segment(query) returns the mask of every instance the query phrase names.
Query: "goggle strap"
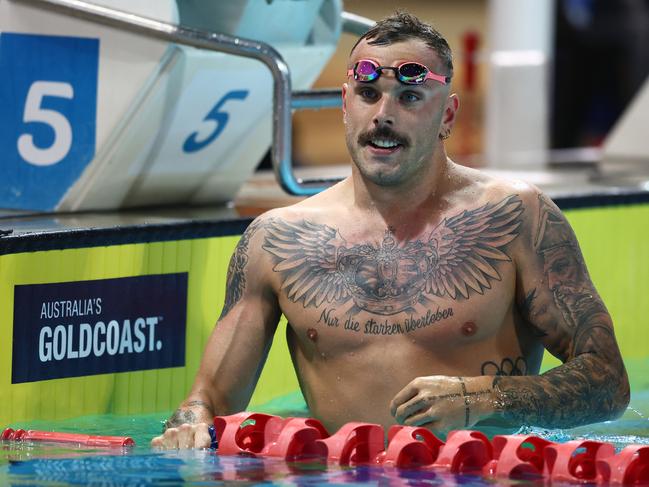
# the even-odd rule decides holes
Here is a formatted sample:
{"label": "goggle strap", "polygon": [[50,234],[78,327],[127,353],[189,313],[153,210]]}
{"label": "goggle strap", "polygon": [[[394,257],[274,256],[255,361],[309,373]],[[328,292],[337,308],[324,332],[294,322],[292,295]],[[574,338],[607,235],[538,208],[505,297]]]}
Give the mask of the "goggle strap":
{"label": "goggle strap", "polygon": [[437,74],[430,71],[428,71],[428,72],[424,80],[424,81],[428,79],[432,79],[439,82],[444,85],[449,81],[450,81],[450,78],[446,76]]}

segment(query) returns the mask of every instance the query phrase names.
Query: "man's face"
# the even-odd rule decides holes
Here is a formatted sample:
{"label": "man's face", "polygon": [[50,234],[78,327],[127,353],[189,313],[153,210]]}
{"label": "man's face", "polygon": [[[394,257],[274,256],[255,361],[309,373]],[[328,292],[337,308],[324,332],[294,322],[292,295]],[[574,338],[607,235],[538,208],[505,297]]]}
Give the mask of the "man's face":
{"label": "man's face", "polygon": [[[346,129],[346,142],[353,161],[364,178],[380,186],[396,186],[415,179],[423,169],[431,165],[435,151],[440,149],[439,136],[443,118],[445,124],[452,123],[457,105],[456,99],[448,96],[449,87],[434,80],[428,80],[420,85],[406,85],[397,80],[393,71],[384,69],[379,78],[369,83],[357,82],[351,76],[343,87],[343,107]],[[362,41],[351,54],[350,67],[362,59],[369,59],[381,66],[396,67],[405,62],[412,61],[425,65],[435,73],[448,74],[437,54],[421,40],[411,40],[384,46],[374,46]]]}

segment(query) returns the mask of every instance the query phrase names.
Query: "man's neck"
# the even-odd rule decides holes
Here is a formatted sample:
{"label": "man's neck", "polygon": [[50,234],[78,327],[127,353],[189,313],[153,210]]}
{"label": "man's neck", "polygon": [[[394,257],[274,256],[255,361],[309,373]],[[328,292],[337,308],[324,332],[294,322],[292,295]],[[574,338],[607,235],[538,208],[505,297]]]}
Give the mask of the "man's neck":
{"label": "man's neck", "polygon": [[380,186],[364,179],[356,167],[353,167],[352,183],[354,194],[354,205],[361,213],[366,213],[370,216],[379,216],[390,226],[401,226],[397,224],[415,219],[422,213],[431,214],[443,199],[450,168],[451,162],[444,156],[436,157],[429,170],[422,174],[399,186]]}

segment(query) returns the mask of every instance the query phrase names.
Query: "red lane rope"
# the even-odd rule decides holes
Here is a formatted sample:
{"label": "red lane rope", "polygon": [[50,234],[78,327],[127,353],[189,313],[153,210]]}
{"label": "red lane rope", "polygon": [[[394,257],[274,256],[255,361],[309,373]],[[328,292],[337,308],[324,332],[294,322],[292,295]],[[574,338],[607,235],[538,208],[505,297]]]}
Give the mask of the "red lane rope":
{"label": "red lane rope", "polygon": [[490,441],[481,431],[459,430],[450,432],[445,443],[428,430],[420,427],[393,426],[389,429],[387,449],[384,443],[384,430],[381,425],[366,423],[348,423],[331,436],[317,419],[305,418],[284,418],[266,414],[245,412],[229,416],[214,417],[214,434],[219,454],[283,458],[288,461],[318,461],[340,466],[377,465],[391,467],[424,469],[461,474],[477,474],[496,479],[546,479],[557,482],[568,482],[628,485],[649,484],[649,445],[627,445],[618,455],[611,443],[586,440],[576,440],[563,443],[556,443],[530,435],[497,435]]}
{"label": "red lane rope", "polygon": [[64,443],[72,443],[92,447],[128,447],[136,445],[134,441],[131,437],[80,434],[18,429],[6,428],[2,433],[0,439],[8,441],[38,441]]}

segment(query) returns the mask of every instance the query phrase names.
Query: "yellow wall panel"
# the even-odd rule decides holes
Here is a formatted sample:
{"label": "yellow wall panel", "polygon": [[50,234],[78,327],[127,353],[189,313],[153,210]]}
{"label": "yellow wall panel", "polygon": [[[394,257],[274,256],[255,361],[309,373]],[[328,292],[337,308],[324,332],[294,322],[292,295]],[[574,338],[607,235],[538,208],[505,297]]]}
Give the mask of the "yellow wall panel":
{"label": "yellow wall panel", "polygon": [[[132,414],[173,410],[184,397],[191,386],[208,338],[220,314],[225,294],[225,277],[231,253],[239,240],[238,235],[74,249],[27,252],[0,256],[0,424],[37,419],[61,419],[74,416],[105,413]],[[168,273],[187,273],[187,325],[184,367],[86,376],[11,385],[13,328],[21,325],[14,322],[14,285],[71,282]],[[573,226],[580,242],[592,278],[610,310],[623,354],[628,361],[646,360],[649,356],[649,330],[644,321],[649,314],[649,302],[646,298],[649,279],[649,204],[566,211],[566,215]],[[277,397],[293,393],[299,389],[288,353],[285,336],[286,322],[281,320],[267,362],[250,405],[252,409]],[[544,368],[556,365],[558,361],[546,357]]]}

